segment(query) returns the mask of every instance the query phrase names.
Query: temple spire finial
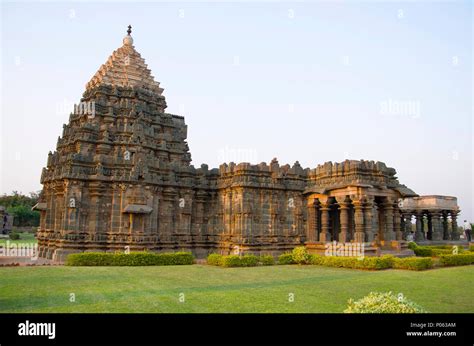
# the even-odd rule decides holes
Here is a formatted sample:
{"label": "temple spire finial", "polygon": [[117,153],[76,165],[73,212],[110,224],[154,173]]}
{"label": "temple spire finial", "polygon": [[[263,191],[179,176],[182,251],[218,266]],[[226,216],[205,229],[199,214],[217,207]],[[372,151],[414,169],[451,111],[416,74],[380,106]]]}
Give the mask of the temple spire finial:
{"label": "temple spire finial", "polygon": [[124,37],[123,42],[124,45],[131,46],[133,45],[133,38],[131,37],[132,27],[131,25],[128,25],[127,35]]}

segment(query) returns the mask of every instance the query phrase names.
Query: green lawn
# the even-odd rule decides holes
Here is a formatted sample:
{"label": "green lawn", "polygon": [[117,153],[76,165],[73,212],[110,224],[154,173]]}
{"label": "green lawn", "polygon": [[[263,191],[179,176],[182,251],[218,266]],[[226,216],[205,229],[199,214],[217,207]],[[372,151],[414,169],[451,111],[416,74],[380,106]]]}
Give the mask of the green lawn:
{"label": "green lawn", "polygon": [[20,239],[16,240],[7,239],[0,239],[0,244],[6,243],[7,240],[12,244],[15,243],[15,244],[22,243],[37,243],[37,239],[36,239],[34,234],[29,232],[21,232],[20,235]]}
{"label": "green lawn", "polygon": [[[474,266],[443,268],[419,272],[397,270],[365,271],[315,266],[276,266],[245,268],[224,268],[201,265],[186,266],[140,267],[69,267],[65,266],[47,267],[0,267],[0,312],[343,312],[349,298],[360,298],[372,291],[390,291],[403,294],[431,312],[474,312],[474,302],[472,294],[472,286],[474,282]],[[70,292],[75,294],[76,302],[69,302]],[[185,302],[179,302],[179,293],[184,293]],[[294,294],[294,302],[289,302],[289,293]]]}

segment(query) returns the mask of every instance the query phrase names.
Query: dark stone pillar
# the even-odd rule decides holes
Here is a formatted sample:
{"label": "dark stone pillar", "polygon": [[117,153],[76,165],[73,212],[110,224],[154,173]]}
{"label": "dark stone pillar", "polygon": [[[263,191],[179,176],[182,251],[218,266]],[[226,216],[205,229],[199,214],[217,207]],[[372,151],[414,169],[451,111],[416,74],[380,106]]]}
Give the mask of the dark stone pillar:
{"label": "dark stone pillar", "polygon": [[415,241],[420,241],[424,240],[423,223],[423,214],[421,213],[417,213],[416,216],[416,226]]}
{"label": "dark stone pillar", "polygon": [[458,212],[456,211],[451,211],[451,223],[452,228],[451,233],[451,239],[454,240],[459,240],[459,234],[457,229],[458,227],[457,222],[457,218]]}
{"label": "dark stone pillar", "polygon": [[393,212],[393,205],[392,200],[387,198],[387,200],[384,204],[385,218],[385,226],[384,241],[386,242],[390,241],[394,239],[394,235]]}
{"label": "dark stone pillar", "polygon": [[348,242],[349,238],[349,215],[350,201],[346,200],[346,196],[342,197],[339,198],[341,198],[341,202],[339,202],[340,220],[340,226],[339,239],[338,237],[339,242],[343,243]]}
{"label": "dark stone pillar", "polygon": [[398,203],[395,203],[393,212],[394,214],[394,234],[395,238],[397,241],[401,241],[403,237],[401,225],[401,217],[400,210],[398,206]]}
{"label": "dark stone pillar", "polygon": [[443,236],[443,240],[449,240],[450,238],[448,222],[448,215],[446,211],[444,211],[442,215]]}
{"label": "dark stone pillar", "polygon": [[435,241],[439,241],[443,239],[443,233],[442,229],[441,220],[440,221],[441,214],[438,212],[433,212],[431,213],[432,227],[432,238],[431,240]]}
{"label": "dark stone pillar", "polygon": [[321,226],[320,241],[323,242],[327,242],[331,241],[330,228],[329,211],[330,213],[330,204],[331,203],[327,202],[322,206],[321,211]]}
{"label": "dark stone pillar", "polygon": [[363,202],[359,199],[360,200],[353,200],[354,210],[355,232],[354,237],[354,241],[358,243],[362,243],[365,241],[364,224]]}
{"label": "dark stone pillar", "polygon": [[311,198],[309,202],[308,200],[308,207],[307,205],[308,211],[307,233],[307,241],[310,242],[315,242],[317,239],[317,233],[316,235],[317,230],[318,220],[317,221],[318,215],[318,213],[316,200],[312,199]]}
{"label": "dark stone pillar", "polygon": [[408,236],[411,235],[412,227],[411,219],[412,217],[411,213],[405,213],[404,216],[404,237],[406,240]]}
{"label": "dark stone pillar", "polygon": [[427,220],[428,226],[426,239],[430,240],[434,240],[432,239],[433,233],[433,227],[431,213],[428,212],[427,215]]}
{"label": "dark stone pillar", "polygon": [[374,236],[373,219],[373,210],[374,206],[373,197],[372,199],[368,199],[364,207],[364,221],[365,237],[367,242],[371,242],[374,240]]}

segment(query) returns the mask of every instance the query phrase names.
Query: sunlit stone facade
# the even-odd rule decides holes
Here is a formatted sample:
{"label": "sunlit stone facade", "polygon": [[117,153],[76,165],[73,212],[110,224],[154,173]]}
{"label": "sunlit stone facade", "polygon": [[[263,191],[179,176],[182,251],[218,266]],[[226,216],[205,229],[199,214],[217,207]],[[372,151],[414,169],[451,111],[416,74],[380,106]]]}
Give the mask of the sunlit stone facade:
{"label": "sunlit stone facade", "polygon": [[314,169],[303,169],[298,162],[292,165],[280,165],[275,158],[270,164],[223,164],[217,169],[209,169],[206,165],[196,168],[190,164],[191,157],[187,141],[187,127],[182,116],[166,113],[166,102],[162,89],[133,45],[133,40],[129,33],[124,39],[122,47],[116,50],[92,78],[57,142],[56,151],[50,152],[41,176],[43,190],[36,208],[42,213],[38,236],[40,256],[62,261],[68,253],[86,251],[118,251],[131,250],[168,251],[187,250],[202,258],[210,252],[231,253],[255,253],[278,254],[303,244],[313,248],[330,241],[366,243],[372,247],[391,247],[405,239],[404,221],[418,209],[401,211],[400,200],[417,196],[414,192],[398,182],[393,169],[380,162],[347,160],[341,163],[326,163]]}

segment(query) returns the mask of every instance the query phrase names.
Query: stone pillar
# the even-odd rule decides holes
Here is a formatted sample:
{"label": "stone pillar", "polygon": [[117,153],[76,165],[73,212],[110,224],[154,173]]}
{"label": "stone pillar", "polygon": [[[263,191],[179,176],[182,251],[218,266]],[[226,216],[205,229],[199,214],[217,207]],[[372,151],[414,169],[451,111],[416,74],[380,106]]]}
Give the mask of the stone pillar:
{"label": "stone pillar", "polygon": [[395,240],[400,241],[404,238],[403,237],[401,226],[401,216],[400,211],[398,205],[398,203],[395,203],[394,206],[394,231]]}
{"label": "stone pillar", "polygon": [[102,195],[99,190],[95,188],[93,190],[91,187],[90,194],[90,205],[89,214],[88,233],[92,235],[96,235],[98,231],[100,223],[100,206]]}
{"label": "stone pillar", "polygon": [[433,240],[432,235],[433,237],[433,227],[431,213],[428,213],[427,216],[428,229],[427,232],[426,239],[431,240]]}
{"label": "stone pillar", "polygon": [[353,198],[354,212],[355,230],[354,237],[354,241],[360,243],[365,242],[364,223],[363,202],[359,199],[354,200]]}
{"label": "stone pillar", "polygon": [[451,240],[459,240],[459,235],[458,231],[457,218],[458,212],[456,211],[451,211],[451,227],[452,225],[451,234]]}
{"label": "stone pillar", "polygon": [[320,241],[323,242],[330,242],[331,240],[330,230],[329,213],[330,211],[329,202],[327,202],[322,206],[321,211],[321,226]]}
{"label": "stone pillar", "polygon": [[394,239],[394,235],[393,210],[393,201],[390,199],[388,197],[386,203],[384,203],[385,217],[385,228],[384,239],[382,239],[386,242],[390,241]]}
{"label": "stone pillar", "polygon": [[121,218],[122,214],[121,210],[122,204],[121,206],[122,194],[122,185],[120,184],[113,184],[112,196],[111,217],[111,231],[114,232],[119,232],[121,227]]}
{"label": "stone pillar", "polygon": [[431,213],[432,227],[432,239],[430,240],[437,241],[442,240],[443,236],[441,221],[440,219],[441,215],[439,212],[433,212]]}
{"label": "stone pillar", "polygon": [[446,211],[444,211],[442,215],[443,236],[443,240],[449,240],[450,238],[449,230],[448,225],[448,215]]}
{"label": "stone pillar", "polygon": [[318,213],[317,209],[316,200],[311,198],[308,202],[307,208],[308,210],[307,232],[307,242],[315,242],[316,240],[317,217],[317,213]]}
{"label": "stone pillar", "polygon": [[374,239],[373,217],[373,206],[374,208],[373,198],[367,200],[364,207],[364,223],[365,237],[367,241],[368,242],[372,242]]}
{"label": "stone pillar", "polygon": [[415,241],[420,241],[424,240],[423,223],[423,214],[421,213],[416,213],[416,224]]}
{"label": "stone pillar", "polygon": [[404,226],[405,240],[411,233],[412,229],[412,225],[411,220],[412,216],[411,213],[405,213],[404,216]]}
{"label": "stone pillar", "polygon": [[372,226],[374,234],[374,241],[378,242],[380,241],[379,226],[379,215],[378,206],[376,202],[373,203],[372,218]]}
{"label": "stone pillar", "polygon": [[340,218],[340,223],[339,242],[344,243],[349,241],[349,211],[350,205],[348,200],[346,200],[346,196],[342,197],[339,198],[341,198],[341,202],[339,202]]}

